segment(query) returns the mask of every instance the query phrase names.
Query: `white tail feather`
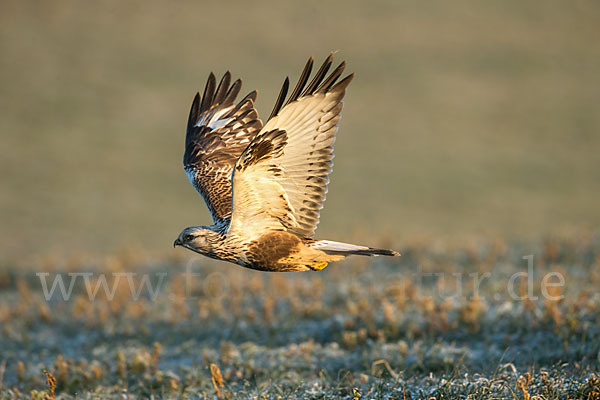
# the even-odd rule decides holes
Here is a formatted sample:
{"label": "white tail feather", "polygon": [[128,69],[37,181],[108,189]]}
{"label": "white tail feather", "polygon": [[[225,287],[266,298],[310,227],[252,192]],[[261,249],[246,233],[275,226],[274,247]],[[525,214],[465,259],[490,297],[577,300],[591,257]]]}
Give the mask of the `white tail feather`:
{"label": "white tail feather", "polygon": [[311,246],[312,248],[323,251],[329,254],[355,255],[374,256],[382,255],[391,256],[399,256],[400,254],[393,250],[379,249],[351,244],[326,240],[320,240],[315,242]]}
{"label": "white tail feather", "polygon": [[320,240],[313,243],[312,247],[319,250],[328,251],[338,251],[343,252],[348,251],[352,251],[369,250],[369,247],[356,245],[345,243],[326,240]]}

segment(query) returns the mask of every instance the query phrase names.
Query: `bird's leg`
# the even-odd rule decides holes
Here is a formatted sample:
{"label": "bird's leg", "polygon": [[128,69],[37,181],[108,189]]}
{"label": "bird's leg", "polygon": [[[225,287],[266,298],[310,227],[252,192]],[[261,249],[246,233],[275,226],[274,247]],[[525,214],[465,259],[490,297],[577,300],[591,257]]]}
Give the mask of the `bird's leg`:
{"label": "bird's leg", "polygon": [[310,268],[316,271],[320,271],[327,267],[328,263],[323,261],[324,262],[319,262],[309,267],[312,267]]}

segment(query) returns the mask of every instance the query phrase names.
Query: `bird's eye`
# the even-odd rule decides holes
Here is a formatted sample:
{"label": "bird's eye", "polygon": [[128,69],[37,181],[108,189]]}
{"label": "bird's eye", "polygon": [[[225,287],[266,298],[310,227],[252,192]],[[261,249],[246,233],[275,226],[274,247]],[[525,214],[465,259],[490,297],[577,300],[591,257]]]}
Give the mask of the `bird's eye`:
{"label": "bird's eye", "polygon": [[190,234],[186,234],[188,235],[184,235],[184,238],[183,236],[184,241],[189,242],[193,240],[194,238],[194,236]]}

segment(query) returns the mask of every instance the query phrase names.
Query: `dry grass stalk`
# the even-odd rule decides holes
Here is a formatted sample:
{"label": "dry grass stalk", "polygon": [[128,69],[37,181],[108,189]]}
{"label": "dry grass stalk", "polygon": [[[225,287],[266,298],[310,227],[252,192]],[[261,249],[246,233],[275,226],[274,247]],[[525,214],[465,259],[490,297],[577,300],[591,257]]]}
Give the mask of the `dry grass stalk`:
{"label": "dry grass stalk", "polygon": [[531,382],[531,376],[528,372],[518,377],[516,384],[516,387],[522,391],[524,399],[526,400],[530,400],[530,396],[528,390],[528,388]]}
{"label": "dry grass stalk", "polygon": [[375,375],[376,367],[382,364],[385,368],[396,381],[398,379],[398,375],[391,367],[388,361],[384,359],[383,359],[378,360],[373,362],[371,367],[372,371],[372,374]]}
{"label": "dry grass stalk", "polygon": [[212,363],[210,364],[211,380],[211,381],[217,393],[217,398],[221,398],[222,393],[220,390],[224,388],[224,384],[221,372],[219,368],[216,364]]}
{"label": "dry grass stalk", "polygon": [[25,366],[23,362],[18,360],[16,370],[17,368],[17,375],[18,379],[20,382],[24,381],[25,377]]}
{"label": "dry grass stalk", "polygon": [[56,380],[54,376],[49,372],[45,370],[44,369],[43,373],[46,377],[47,381],[47,383],[49,386],[49,391],[47,394],[46,398],[50,399],[54,399],[55,397]]}
{"label": "dry grass stalk", "polygon": [[158,369],[159,357],[162,351],[162,347],[159,342],[154,342],[153,347],[153,351],[151,357],[151,362],[154,369]]}
{"label": "dry grass stalk", "polygon": [[6,364],[6,360],[3,360],[1,364],[0,362],[0,390],[2,390],[3,385],[3,381]]}

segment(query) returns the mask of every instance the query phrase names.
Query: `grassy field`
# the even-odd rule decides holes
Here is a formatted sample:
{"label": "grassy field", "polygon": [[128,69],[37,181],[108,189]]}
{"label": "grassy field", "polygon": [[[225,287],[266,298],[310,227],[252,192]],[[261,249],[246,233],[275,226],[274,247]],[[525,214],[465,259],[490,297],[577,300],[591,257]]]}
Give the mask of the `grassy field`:
{"label": "grassy field", "polygon": [[388,236],[400,245],[414,234],[450,236],[460,233],[483,233],[532,239],[558,229],[595,228],[600,222],[600,156],[600,112],[600,47],[591,44],[599,32],[600,5],[594,2],[531,1],[473,2],[469,1],[399,2],[368,1],[330,2],[183,2],[167,6],[162,1],[84,3],[73,1],[35,3],[9,0],[0,3],[0,86],[0,129],[2,136],[0,211],[0,255],[11,260],[37,255],[101,254],[130,245],[166,251],[182,227],[209,222],[204,205],[189,185],[181,167],[185,122],[193,94],[203,86],[210,70],[220,75],[229,68],[235,77],[243,77],[246,90],[259,89],[258,109],[263,118],[269,113],[286,74],[295,80],[309,55],[322,59],[333,49],[357,76],[349,89],[336,150],[336,165],[318,236],[345,239]]}
{"label": "grassy field", "polygon": [[[457,247],[438,241],[412,243],[399,259],[358,259],[330,266],[321,273],[291,273],[267,274],[198,259],[144,263],[133,253],[122,254],[99,265],[46,266],[42,271],[0,270],[0,398],[43,398],[51,393],[45,373],[56,379],[55,393],[62,398],[198,398],[241,399],[333,398],[358,399],[492,399],[600,399],[600,267],[600,234],[580,234],[574,238],[554,238],[530,244],[494,240],[469,242]],[[74,273],[79,273],[69,297],[51,289],[56,277],[63,278],[67,292]],[[530,277],[521,276],[529,268],[523,256],[533,256]],[[106,278],[108,291],[102,287],[102,273]],[[146,276],[151,289],[142,285]]]}

